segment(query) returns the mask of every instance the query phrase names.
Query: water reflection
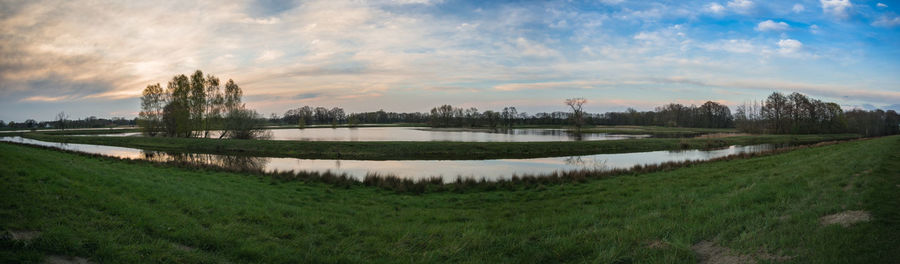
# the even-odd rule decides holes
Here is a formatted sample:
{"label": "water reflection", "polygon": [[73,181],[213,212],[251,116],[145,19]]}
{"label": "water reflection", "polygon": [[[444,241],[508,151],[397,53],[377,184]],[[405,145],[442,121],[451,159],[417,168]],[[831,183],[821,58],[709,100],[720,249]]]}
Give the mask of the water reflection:
{"label": "water reflection", "polygon": [[152,151],[142,151],[143,159],[158,162],[172,162],[186,164],[191,164],[208,165],[226,168],[230,170],[241,171],[264,171],[271,158],[261,157],[227,155],[219,155],[192,153],[168,153]]}
{"label": "water reflection", "polygon": [[46,142],[18,137],[0,137],[0,141],[7,141],[123,158],[140,159],[161,162],[174,162],[218,166],[241,171],[289,171],[328,172],[346,175],[361,180],[368,174],[389,175],[406,178],[418,179],[441,177],[448,183],[459,177],[483,178],[490,180],[509,178],[515,175],[539,175],[571,170],[606,170],[628,168],[638,165],[644,165],[693,160],[707,160],[735,154],[766,151],[774,148],[771,144],[731,147],[713,150],[657,151],[646,152],[524,159],[474,160],[388,160],[382,161],[360,160],[333,160],[255,157],[186,153],[167,153],[128,148],[83,144],[69,144]]}
{"label": "water reflection", "polygon": [[[272,140],[326,141],[443,141],[466,142],[527,142],[550,141],[582,141],[613,140],[651,137],[648,135],[628,135],[597,133],[587,133],[583,134],[575,133],[562,129],[514,129],[490,130],[440,129],[419,128],[411,127],[366,127],[362,128],[319,128],[297,129],[269,129],[272,135]],[[92,136],[141,136],[141,133],[118,133],[113,134],[89,135]],[[211,134],[211,138],[217,138],[220,132],[215,131]]]}

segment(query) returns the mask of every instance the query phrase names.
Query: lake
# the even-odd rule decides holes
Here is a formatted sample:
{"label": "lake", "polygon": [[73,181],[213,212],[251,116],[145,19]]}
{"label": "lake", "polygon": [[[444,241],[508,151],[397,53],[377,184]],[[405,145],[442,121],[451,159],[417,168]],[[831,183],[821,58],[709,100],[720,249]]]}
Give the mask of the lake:
{"label": "lake", "polygon": [[129,148],[84,144],[70,144],[40,141],[18,137],[0,137],[0,141],[4,141],[43,146],[122,158],[141,159],[155,161],[174,161],[213,165],[236,169],[247,169],[268,171],[294,171],[327,172],[342,174],[361,180],[368,174],[391,175],[403,178],[419,179],[435,177],[442,177],[446,183],[461,177],[492,180],[509,178],[514,175],[533,174],[549,174],[555,172],[587,169],[598,170],[605,170],[621,168],[630,168],[636,165],[658,164],[672,161],[707,160],[736,154],[771,150],[775,146],[768,144],[744,146],[732,146],[722,149],[706,150],[657,151],[629,153],[522,159],[470,160],[390,160],[382,161],[360,160],[336,160],[254,157],[204,154],[167,153]]}
{"label": "lake", "polygon": [[[417,127],[370,127],[350,128],[343,127],[339,128],[274,129],[266,129],[272,136],[272,140],[328,141],[443,141],[466,142],[529,142],[552,141],[577,141],[614,140],[651,137],[649,135],[629,135],[598,133],[586,133],[579,136],[564,129],[513,129],[494,132],[486,130],[436,129]],[[83,136],[143,136],[138,132],[131,133],[117,133]],[[219,132],[214,130],[212,137],[217,139]]]}

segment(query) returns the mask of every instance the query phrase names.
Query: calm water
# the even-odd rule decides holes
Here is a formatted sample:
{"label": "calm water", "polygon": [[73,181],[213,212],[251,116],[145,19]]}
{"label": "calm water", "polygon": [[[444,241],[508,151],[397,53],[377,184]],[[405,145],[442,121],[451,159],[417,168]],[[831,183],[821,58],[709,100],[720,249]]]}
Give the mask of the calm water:
{"label": "calm water", "polygon": [[641,164],[655,164],[671,161],[704,160],[747,152],[758,152],[772,149],[773,145],[732,146],[724,149],[714,150],[660,151],[616,154],[605,154],[565,157],[521,159],[477,160],[423,160],[379,161],[357,160],[330,160],[234,156],[203,154],[173,154],[129,148],[81,144],[68,144],[38,141],[19,137],[0,137],[0,141],[6,141],[53,147],[61,149],[126,158],[160,161],[184,161],[242,169],[260,169],[266,171],[310,171],[344,173],[360,180],[370,173],[416,179],[435,177],[443,177],[445,181],[455,180],[458,176],[492,180],[508,178],[513,175],[534,174],[545,174],[561,171],[585,169],[605,169],[628,168]]}
{"label": "calm water", "polygon": [[[584,134],[579,137],[563,129],[514,129],[500,132],[478,131],[466,131],[447,129],[433,129],[409,127],[363,127],[359,128],[318,128],[296,129],[267,129],[272,135],[272,140],[332,141],[444,141],[467,142],[521,142],[595,140],[614,140],[634,138],[646,138],[650,135],[625,135],[598,133]],[[105,134],[100,136],[141,136],[141,133],[121,133],[119,134]],[[218,137],[218,132],[214,132],[213,138]]]}

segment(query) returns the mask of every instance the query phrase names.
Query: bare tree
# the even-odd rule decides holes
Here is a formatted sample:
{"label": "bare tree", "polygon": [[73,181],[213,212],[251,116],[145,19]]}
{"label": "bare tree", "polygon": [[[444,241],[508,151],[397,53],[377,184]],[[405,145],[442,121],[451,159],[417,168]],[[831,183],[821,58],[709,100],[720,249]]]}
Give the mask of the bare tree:
{"label": "bare tree", "polygon": [[579,134],[584,123],[584,114],[582,106],[588,101],[584,98],[572,98],[565,100],[565,104],[571,108],[573,113],[572,116],[573,122],[576,128],[576,132]]}
{"label": "bare tree", "polygon": [[64,112],[59,112],[56,116],[57,126],[59,129],[64,130],[65,128],[65,124],[68,118],[68,115]]}

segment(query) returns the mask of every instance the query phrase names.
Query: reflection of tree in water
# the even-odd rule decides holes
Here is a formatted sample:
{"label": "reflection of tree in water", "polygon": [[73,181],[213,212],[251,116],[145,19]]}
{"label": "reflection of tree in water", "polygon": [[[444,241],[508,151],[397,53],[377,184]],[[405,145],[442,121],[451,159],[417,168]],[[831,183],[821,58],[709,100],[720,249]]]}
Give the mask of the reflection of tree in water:
{"label": "reflection of tree in water", "polygon": [[270,160],[270,158],[263,157],[220,155],[192,153],[169,153],[149,151],[143,151],[144,159],[157,162],[171,162],[191,164],[202,165],[210,165],[225,168],[230,170],[245,171],[256,171],[263,170]]}
{"label": "reflection of tree in water", "polygon": [[579,169],[595,170],[600,171],[607,170],[610,168],[607,164],[607,160],[601,160],[596,158],[586,159],[581,156],[573,156],[564,159],[564,161],[567,165],[579,167]]}

